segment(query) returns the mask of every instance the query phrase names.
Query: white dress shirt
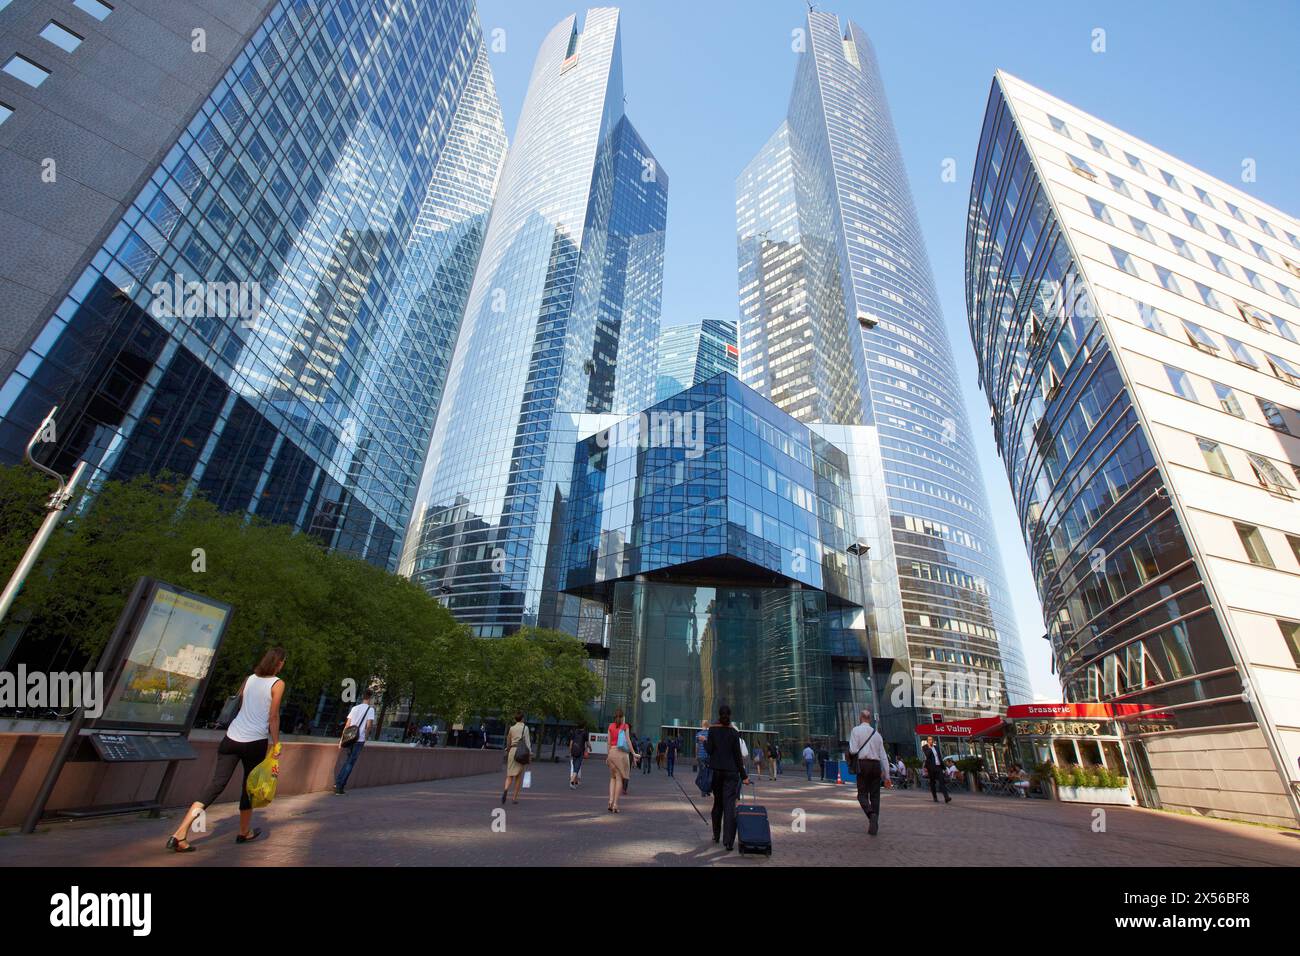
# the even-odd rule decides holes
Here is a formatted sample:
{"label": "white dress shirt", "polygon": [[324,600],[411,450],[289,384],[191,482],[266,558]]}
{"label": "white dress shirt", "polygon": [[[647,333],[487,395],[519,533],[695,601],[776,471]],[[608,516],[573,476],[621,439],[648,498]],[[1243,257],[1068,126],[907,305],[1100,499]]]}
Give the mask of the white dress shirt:
{"label": "white dress shirt", "polygon": [[859,760],[866,760],[871,759],[878,760],[883,775],[888,773],[889,761],[883,739],[879,733],[874,732],[874,728],[868,723],[863,722],[855,726],[850,735],[848,749],[850,754],[858,755]]}

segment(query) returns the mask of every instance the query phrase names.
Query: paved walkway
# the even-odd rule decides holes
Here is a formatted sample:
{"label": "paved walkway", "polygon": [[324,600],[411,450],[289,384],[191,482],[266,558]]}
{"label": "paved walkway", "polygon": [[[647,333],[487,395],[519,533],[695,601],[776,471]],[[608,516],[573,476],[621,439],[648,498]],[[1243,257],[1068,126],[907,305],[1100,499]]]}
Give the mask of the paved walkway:
{"label": "paved walkway", "polygon": [[[236,806],[221,804],[209,813],[209,832],[193,837],[198,853],[166,854],[162,848],[177,819],[120,818],[52,825],[37,834],[0,836],[0,865],[100,866],[555,865],[779,866],[784,865],[967,865],[1300,866],[1300,833],[1135,809],[1107,808],[1105,832],[1094,832],[1091,806],[956,793],[952,805],[934,804],[926,791],[884,791],[880,835],[870,838],[852,787],[812,782],[792,773],[758,785],[773,826],[774,852],[771,858],[730,855],[710,841],[709,805],[693,788],[689,761],[681,765],[675,782],[657,768],[649,775],[634,774],[620,815],[606,813],[607,776],[602,760],[589,761],[584,785],[575,792],[567,787],[567,765],[541,763],[519,805],[505,804],[505,832],[493,832],[493,812],[500,809],[499,775],[353,790],[343,797],[320,793],[283,798],[255,816],[265,838],[248,846],[235,845]],[[801,810],[802,833],[791,826]]]}

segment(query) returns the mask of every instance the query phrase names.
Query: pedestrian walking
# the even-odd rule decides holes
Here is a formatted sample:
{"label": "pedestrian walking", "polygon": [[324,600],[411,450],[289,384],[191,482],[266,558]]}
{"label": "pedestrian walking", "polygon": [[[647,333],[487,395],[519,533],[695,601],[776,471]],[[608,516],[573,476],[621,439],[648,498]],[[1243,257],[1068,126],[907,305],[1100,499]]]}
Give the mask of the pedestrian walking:
{"label": "pedestrian walking", "polygon": [[655,754],[653,741],[648,738],[643,741],[641,756],[642,756],[642,770],[643,774],[649,774],[654,764],[654,754]]}
{"label": "pedestrian walking", "polygon": [[872,714],[867,708],[860,711],[860,722],[852,731],[849,739],[850,769],[856,776],[858,802],[869,820],[868,833],[873,836],[878,833],[880,808],[880,791],[882,784],[887,787],[893,786],[887,774],[889,759],[882,739],[871,723]]}
{"label": "pedestrian walking", "polygon": [[334,791],[335,795],[344,795],[346,784],[365,744],[373,732],[374,722],[374,711],[371,705],[373,692],[368,689],[363,692],[362,701],[350,710],[341,733],[339,748],[346,751],[337,773]]}
{"label": "pedestrian walking", "polygon": [[609,744],[608,748],[607,763],[610,773],[608,812],[619,814],[619,799],[625,788],[635,747],[630,726],[625,722],[622,707],[614,711],[613,720],[607,728]]}
{"label": "pedestrian walking", "polygon": [[951,798],[948,792],[946,774],[944,769],[942,756],[933,737],[927,737],[922,749],[925,759],[926,772],[929,778],[931,791],[934,802],[938,802],[937,791],[942,790],[945,803],[951,803]]}
{"label": "pedestrian walking", "polygon": [[803,750],[802,755],[805,764],[808,782],[812,780],[812,769],[816,756],[810,743],[808,743]]}
{"label": "pedestrian walking", "polygon": [[698,769],[695,782],[703,798],[710,796],[712,791],[712,778],[706,744],[710,725],[707,717],[702,723],[702,728],[696,735],[696,756]]}
{"label": "pedestrian walking", "polygon": [[570,738],[570,788],[575,790],[581,781],[582,764],[586,756],[590,755],[589,736],[584,725],[573,731]]}
{"label": "pedestrian walking", "polygon": [[736,825],[735,809],[740,787],[749,779],[742,752],[740,735],[731,725],[731,708],[724,704],[719,709],[719,723],[707,730],[706,749],[712,774],[713,805],[711,815],[713,842],[717,843],[721,840],[725,850],[730,851],[734,848]]}
{"label": "pedestrian walking", "polygon": [[656,764],[660,769],[664,769],[667,749],[667,743],[662,737],[657,744],[656,753]]}
{"label": "pedestrian walking", "polygon": [[194,822],[224,791],[237,766],[242,766],[243,773],[239,804],[239,832],[235,841],[242,845],[260,837],[261,829],[251,827],[252,805],[247,789],[248,774],[270,754],[278,756],[280,749],[280,709],[286,685],[278,676],[284,665],[286,654],[283,648],[273,647],[265,653],[241,688],[239,709],[219,745],[212,777],[208,785],[193,804],[166,844],[166,849],[175,852],[190,852],[196,849],[187,842],[189,831]]}
{"label": "pedestrian walking", "polygon": [[518,804],[526,766],[531,763],[533,751],[529,729],[525,723],[522,711],[516,710],[513,716],[513,723],[508,729],[505,736],[506,772],[504,787],[500,801],[503,805],[513,781],[514,788],[513,803]]}
{"label": "pedestrian walking", "polygon": [[675,735],[668,743],[666,754],[666,766],[667,772],[670,777],[674,776],[674,770],[680,743],[678,738]]}
{"label": "pedestrian walking", "polygon": [[760,779],[763,773],[764,749],[762,742],[756,742],[752,749],[754,768],[756,774]]}
{"label": "pedestrian walking", "polygon": [[780,773],[780,762],[781,756],[778,744],[774,740],[769,749],[768,755],[769,759],[769,779],[774,781]]}

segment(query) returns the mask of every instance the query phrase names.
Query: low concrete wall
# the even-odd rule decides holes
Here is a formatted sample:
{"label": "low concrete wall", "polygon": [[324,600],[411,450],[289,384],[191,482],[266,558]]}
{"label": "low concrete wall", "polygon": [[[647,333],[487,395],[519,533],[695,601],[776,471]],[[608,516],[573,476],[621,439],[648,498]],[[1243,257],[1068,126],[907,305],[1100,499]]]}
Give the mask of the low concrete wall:
{"label": "low concrete wall", "polygon": [[[499,772],[504,766],[501,750],[416,747],[406,744],[367,742],[349,780],[348,788],[389,785]],[[111,764],[96,761],[66,763],[47,808],[47,813],[60,809],[153,800],[166,765],[161,763]],[[12,726],[0,729],[0,827],[19,826],[36,795],[63,735],[43,725],[24,732]],[[277,795],[289,795],[331,789],[341,753],[335,738],[285,736],[283,740]],[[194,730],[189,737],[199,759],[182,762],[162,803],[169,806],[186,806],[194,800],[210,780],[222,732]],[[238,801],[242,775],[238,769],[217,802]]]}

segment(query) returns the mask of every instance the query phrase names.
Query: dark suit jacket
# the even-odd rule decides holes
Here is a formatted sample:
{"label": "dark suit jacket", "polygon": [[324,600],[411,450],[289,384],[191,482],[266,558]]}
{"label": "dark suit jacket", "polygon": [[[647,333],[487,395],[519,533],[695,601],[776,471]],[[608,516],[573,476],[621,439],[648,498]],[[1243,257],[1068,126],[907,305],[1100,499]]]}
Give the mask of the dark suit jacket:
{"label": "dark suit jacket", "polygon": [[705,749],[709,756],[709,766],[715,771],[739,773],[745,775],[744,761],[740,748],[740,738],[738,732],[731,726],[717,725],[710,728],[706,740]]}
{"label": "dark suit jacket", "polygon": [[937,766],[942,767],[942,758],[937,750],[937,746],[933,749],[927,746],[923,746],[923,752],[925,756],[926,766],[927,769]]}

